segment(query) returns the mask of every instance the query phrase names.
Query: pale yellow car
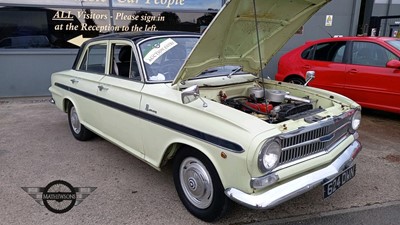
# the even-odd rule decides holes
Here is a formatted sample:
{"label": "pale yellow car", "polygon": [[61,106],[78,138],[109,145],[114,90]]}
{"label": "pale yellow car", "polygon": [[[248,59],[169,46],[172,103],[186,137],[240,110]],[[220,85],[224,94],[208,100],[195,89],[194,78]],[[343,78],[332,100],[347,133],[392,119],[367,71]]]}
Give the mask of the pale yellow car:
{"label": "pale yellow car", "polygon": [[[362,148],[357,133],[361,118],[360,106],[346,97],[330,92],[314,88],[269,80],[260,76],[262,69],[279,48],[328,0],[256,0],[230,0],[226,4],[203,34],[180,32],[155,32],[111,34],[88,40],[81,48],[72,69],[54,73],[51,80],[52,103],[68,114],[70,128],[75,139],[86,141],[96,134],[104,138],[159,170],[169,161],[173,163],[173,177],[178,195],[190,213],[205,221],[212,221],[224,214],[231,200],[251,208],[262,209],[274,207],[319,185],[325,186],[321,197],[328,197],[355,176],[355,158]],[[319,75],[309,72],[309,78]]]}

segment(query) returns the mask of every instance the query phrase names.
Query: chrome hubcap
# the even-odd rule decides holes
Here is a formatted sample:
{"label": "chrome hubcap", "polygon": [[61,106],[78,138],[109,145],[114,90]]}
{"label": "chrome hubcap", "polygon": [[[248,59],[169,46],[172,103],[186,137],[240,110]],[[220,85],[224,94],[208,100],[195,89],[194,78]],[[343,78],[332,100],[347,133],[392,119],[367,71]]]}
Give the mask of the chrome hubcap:
{"label": "chrome hubcap", "polygon": [[210,206],[212,202],[213,196],[213,188],[212,181],[210,175],[203,164],[197,159],[192,157],[187,157],[182,163],[180,167],[180,180],[182,188],[188,200],[195,206],[200,209],[204,209]]}
{"label": "chrome hubcap", "polygon": [[79,134],[81,130],[81,126],[78,115],[76,111],[75,107],[72,107],[71,109],[70,116],[71,126],[73,130],[76,134]]}

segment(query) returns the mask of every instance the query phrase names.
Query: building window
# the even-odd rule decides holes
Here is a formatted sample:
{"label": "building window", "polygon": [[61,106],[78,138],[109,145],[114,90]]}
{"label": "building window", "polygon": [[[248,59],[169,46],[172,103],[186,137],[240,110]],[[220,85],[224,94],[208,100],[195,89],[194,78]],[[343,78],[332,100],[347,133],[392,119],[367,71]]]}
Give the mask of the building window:
{"label": "building window", "polygon": [[198,32],[202,32],[210,23],[222,5],[222,0],[106,0],[12,0],[5,0],[0,3],[0,48],[77,48],[83,40],[105,34],[117,32],[128,32],[170,30]]}
{"label": "building window", "polygon": [[167,11],[176,10],[176,11],[195,10],[201,10],[203,11],[212,10],[216,11],[220,9],[222,5],[222,0],[112,0],[112,6],[115,7],[128,8],[143,9],[147,9]]}

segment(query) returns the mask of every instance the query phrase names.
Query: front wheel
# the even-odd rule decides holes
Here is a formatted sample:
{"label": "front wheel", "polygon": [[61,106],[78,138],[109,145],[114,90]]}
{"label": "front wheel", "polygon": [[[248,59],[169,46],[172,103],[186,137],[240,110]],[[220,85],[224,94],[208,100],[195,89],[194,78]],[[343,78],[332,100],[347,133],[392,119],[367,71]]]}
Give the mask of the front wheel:
{"label": "front wheel", "polygon": [[81,141],[85,141],[90,139],[95,135],[83,125],[81,124],[79,119],[78,114],[75,107],[71,102],[68,107],[68,116],[69,126],[72,133],[75,138]]}
{"label": "front wheel", "polygon": [[224,189],[215,168],[209,159],[203,154],[191,148],[183,148],[175,157],[173,171],[174,181],[177,192],[181,200],[188,211],[198,218],[207,222],[210,222],[215,220],[223,215],[227,209],[230,201],[224,193]]}

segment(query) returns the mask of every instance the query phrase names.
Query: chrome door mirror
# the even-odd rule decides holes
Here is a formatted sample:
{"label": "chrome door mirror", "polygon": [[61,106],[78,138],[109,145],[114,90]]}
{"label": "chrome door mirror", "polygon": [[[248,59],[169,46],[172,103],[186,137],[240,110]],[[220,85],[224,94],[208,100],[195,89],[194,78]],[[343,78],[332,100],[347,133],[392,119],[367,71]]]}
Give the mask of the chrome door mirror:
{"label": "chrome door mirror", "polygon": [[203,107],[207,107],[207,103],[201,98],[199,92],[199,88],[197,85],[193,85],[193,86],[186,88],[183,92],[182,90],[181,96],[182,102],[183,104],[187,104],[196,100],[199,98],[200,98],[203,103]]}
{"label": "chrome door mirror", "polygon": [[187,104],[191,102],[196,100],[199,96],[199,89],[197,85],[195,85],[188,88],[183,91],[182,91],[181,95],[182,103]]}
{"label": "chrome door mirror", "polygon": [[306,74],[306,81],[304,85],[305,86],[307,86],[309,82],[311,82],[315,77],[315,71],[307,71]]}

